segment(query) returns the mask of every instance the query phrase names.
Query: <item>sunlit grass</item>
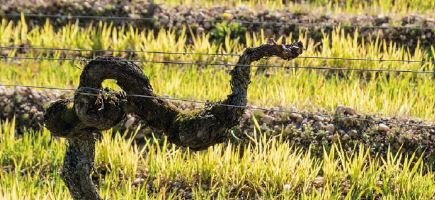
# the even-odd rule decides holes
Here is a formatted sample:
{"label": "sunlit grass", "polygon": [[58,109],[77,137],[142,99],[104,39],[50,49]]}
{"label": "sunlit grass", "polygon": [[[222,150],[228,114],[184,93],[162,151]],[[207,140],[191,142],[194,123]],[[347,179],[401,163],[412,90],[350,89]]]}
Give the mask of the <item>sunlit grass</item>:
{"label": "sunlit grass", "polygon": [[[217,145],[202,152],[190,152],[166,143],[162,145],[148,140],[143,148],[132,145],[132,141],[119,136],[113,137],[105,132],[103,139],[97,143],[96,166],[100,192],[104,198],[115,199],[177,199],[183,193],[174,189],[174,183],[179,184],[187,191],[191,191],[194,199],[208,199],[212,197],[223,199],[242,195],[260,198],[271,198],[286,199],[295,197],[313,199],[337,199],[342,196],[346,199],[354,199],[362,196],[368,198],[381,197],[387,199],[393,198],[416,199],[429,199],[435,195],[435,174],[417,157],[404,157],[388,153],[388,157],[378,158],[360,145],[353,154],[346,154],[337,146],[318,158],[311,156],[309,152],[302,151],[277,138],[267,140],[258,133],[255,141],[241,152],[241,147],[229,144],[225,145]],[[50,137],[48,131],[25,134],[15,139],[12,123],[2,123],[0,127],[0,188],[0,197],[10,199],[70,199],[69,194],[59,175],[65,148],[64,140]],[[144,184],[133,183],[141,178]]]}

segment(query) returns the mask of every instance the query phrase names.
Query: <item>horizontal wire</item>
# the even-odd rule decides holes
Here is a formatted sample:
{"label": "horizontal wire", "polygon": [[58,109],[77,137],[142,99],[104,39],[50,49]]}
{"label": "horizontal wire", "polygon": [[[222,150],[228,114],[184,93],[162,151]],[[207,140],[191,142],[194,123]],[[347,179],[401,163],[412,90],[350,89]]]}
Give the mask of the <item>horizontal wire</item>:
{"label": "horizontal wire", "polygon": [[105,20],[112,20],[131,21],[149,21],[157,19],[158,18],[148,17],[135,17],[115,16],[106,16],[86,15],[62,15],[56,14],[58,15],[50,14],[38,14],[24,13],[22,14],[1,14],[0,17],[8,17],[15,18],[23,16],[25,17],[34,18],[53,18],[74,19],[84,19]]}
{"label": "horizontal wire", "polygon": [[[175,52],[157,51],[135,50],[120,50],[102,49],[98,50],[92,49],[78,49],[62,48],[40,47],[11,46],[0,46],[0,49],[18,49],[33,50],[56,51],[79,52],[110,52],[133,53],[142,53],[157,54],[180,55],[195,55],[218,56],[232,56],[234,57],[241,56],[241,54],[227,53],[214,53],[192,52]],[[412,60],[390,59],[384,59],[362,58],[354,58],[336,57],[314,56],[298,56],[298,58],[307,59],[314,59],[333,60],[356,61],[360,61],[383,62],[393,62],[416,63],[435,63],[435,61],[419,60]]]}
{"label": "horizontal wire", "polygon": [[[333,70],[340,71],[338,70],[347,71],[351,71],[374,72],[399,73],[409,73],[420,74],[431,75],[435,74],[435,71],[410,70],[382,69],[375,69],[357,68],[335,67],[327,67],[305,66],[297,66],[275,65],[256,65],[251,67],[257,67],[292,69],[317,70],[328,70],[335,71]],[[200,62],[178,61],[167,61],[145,60],[126,60],[124,61],[139,63],[146,63],[163,64],[186,65],[193,65],[216,66],[223,66],[230,67],[237,66],[246,67],[250,67],[250,65],[237,64],[231,63],[214,63]],[[41,61],[41,60],[64,61],[90,61],[93,59],[83,58],[56,58],[34,57],[11,57],[5,56],[0,58],[1,59],[30,60]],[[76,66],[74,66],[77,68],[82,69]]]}
{"label": "horizontal wire", "polygon": [[[353,28],[376,29],[402,29],[425,30],[430,30],[435,29],[435,27],[429,26],[392,26],[366,25],[342,24],[333,24],[311,23],[293,22],[267,21],[250,21],[238,19],[227,20],[223,19],[210,19],[208,20],[197,20],[200,22],[236,22],[241,24],[245,24],[274,25],[292,25],[306,27],[316,27],[325,28],[340,27]],[[38,14],[31,14],[27,13],[22,15],[25,17],[32,18],[51,18],[74,19],[89,19],[94,20],[117,21],[152,21],[159,19],[155,17],[134,17],[112,16],[106,16],[84,15],[60,15]],[[0,17],[4,17],[15,18],[21,17],[21,14],[1,14]]]}
{"label": "horizontal wire", "polygon": [[25,85],[8,84],[0,84],[0,86],[7,87],[22,87],[27,88],[44,89],[52,90],[67,91],[75,91],[75,89],[67,88],[51,87],[45,86],[41,86]]}
{"label": "horizontal wire", "polygon": [[[146,95],[134,94],[128,94],[125,96],[144,98],[153,99],[166,100],[174,102],[174,101],[178,101],[208,105],[217,105],[226,107],[239,108],[243,108],[253,110],[259,110],[267,112],[274,112],[292,114],[300,114],[300,113],[293,111],[282,109],[275,109],[267,108],[256,106],[243,106],[214,102],[199,100],[187,99],[172,97],[163,97]],[[89,90],[101,93],[106,91],[97,88],[83,87],[78,89],[64,88],[53,87],[37,86],[26,85],[6,84],[0,84],[0,86],[6,87],[23,88],[30,88],[41,89],[54,90],[75,92],[75,94],[80,94],[94,96],[98,94],[86,92],[82,92],[79,90],[84,89]],[[356,120],[372,122],[373,120],[355,117],[353,116],[321,115],[319,116],[326,117],[331,117],[334,119],[354,119]],[[431,125],[413,125],[401,123],[396,123],[396,125],[405,126],[412,126],[424,128],[435,128],[435,126]]]}
{"label": "horizontal wire", "polygon": [[332,57],[314,56],[302,56],[298,58],[312,59],[316,59],[333,60],[355,61],[363,61],[382,62],[394,62],[413,63],[430,63],[435,64],[435,61],[419,60],[409,60],[391,59],[381,59],[363,58],[352,58],[336,57]]}
{"label": "horizontal wire", "polygon": [[[401,70],[379,69],[371,69],[355,68],[333,67],[326,67],[304,66],[295,66],[275,65],[255,65],[255,67],[269,67],[274,68],[295,69],[316,70],[334,70],[355,71],[380,72],[386,72],[407,73],[428,74],[434,74],[435,72],[433,71],[410,70]],[[143,60],[137,62],[149,63],[167,64],[188,65],[197,65],[224,66],[241,66],[248,67],[251,65],[241,65],[230,63],[214,63],[194,62],[172,61],[154,61]],[[130,61],[132,62],[136,62],[137,61]]]}
{"label": "horizontal wire", "polygon": [[79,49],[61,48],[39,47],[35,47],[15,46],[0,46],[0,49],[21,49],[38,50],[53,51],[57,51],[78,52],[110,52],[131,53],[139,53],[158,54],[179,55],[196,55],[217,56],[232,56],[236,57],[241,55],[242,54],[221,53],[214,53],[192,52],[173,52],[157,51],[135,50],[120,50],[102,49],[96,50],[98,49]]}

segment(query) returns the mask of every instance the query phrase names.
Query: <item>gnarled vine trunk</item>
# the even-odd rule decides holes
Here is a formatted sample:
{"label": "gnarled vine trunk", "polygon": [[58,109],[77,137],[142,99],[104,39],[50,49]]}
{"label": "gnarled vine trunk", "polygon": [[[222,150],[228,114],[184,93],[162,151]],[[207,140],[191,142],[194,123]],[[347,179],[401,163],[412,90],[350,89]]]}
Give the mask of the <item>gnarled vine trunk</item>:
{"label": "gnarled vine trunk", "polygon": [[[203,149],[217,143],[223,142],[227,135],[227,131],[238,123],[240,118],[244,112],[247,104],[247,91],[250,80],[250,63],[265,57],[277,56],[283,59],[289,60],[295,58],[302,53],[302,42],[291,44],[268,44],[253,48],[247,48],[240,57],[238,63],[231,72],[231,91],[226,100],[198,112],[191,113],[179,110],[169,102],[159,98],[154,93],[148,77],[144,75],[141,69],[133,63],[119,58],[98,58],[88,63],[80,76],[80,83],[73,100],[60,100],[53,103],[47,110],[44,116],[44,122],[53,135],[67,138],[69,144],[65,158],[62,176],[74,199],[100,199],[95,186],[92,182],[90,175],[94,160],[95,138],[102,130],[107,130],[121,121],[127,113],[133,113],[140,117],[151,128],[161,130],[166,133],[170,142],[197,150]],[[107,79],[114,79],[125,93],[115,92],[102,88],[102,82]]]}

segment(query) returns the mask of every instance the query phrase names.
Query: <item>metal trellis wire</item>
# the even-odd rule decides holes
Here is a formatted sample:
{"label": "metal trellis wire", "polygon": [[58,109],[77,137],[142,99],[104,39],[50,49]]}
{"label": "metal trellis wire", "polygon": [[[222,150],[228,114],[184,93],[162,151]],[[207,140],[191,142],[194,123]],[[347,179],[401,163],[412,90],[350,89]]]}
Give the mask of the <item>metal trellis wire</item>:
{"label": "metal trellis wire", "polygon": [[[398,73],[410,73],[419,74],[434,75],[435,73],[434,71],[412,70],[388,69],[377,69],[363,68],[341,67],[315,66],[299,66],[277,65],[260,65],[251,66],[254,67],[277,68],[290,69],[318,70],[344,71],[350,71],[373,72]],[[219,63],[213,62],[199,62],[185,61],[169,60],[165,61],[149,60],[131,60],[127,59],[128,62],[143,63],[165,64],[180,65],[190,65],[211,66],[215,67],[222,66],[230,67],[239,66],[249,67],[251,65],[246,65],[231,63],[227,63],[223,62]],[[67,57],[63,58],[37,57],[16,57],[4,56],[0,58],[0,59],[9,60],[27,60],[42,61],[46,60],[53,61],[89,61],[93,58],[85,58],[81,57],[71,58]],[[75,66],[76,68],[81,69],[80,67]]]}

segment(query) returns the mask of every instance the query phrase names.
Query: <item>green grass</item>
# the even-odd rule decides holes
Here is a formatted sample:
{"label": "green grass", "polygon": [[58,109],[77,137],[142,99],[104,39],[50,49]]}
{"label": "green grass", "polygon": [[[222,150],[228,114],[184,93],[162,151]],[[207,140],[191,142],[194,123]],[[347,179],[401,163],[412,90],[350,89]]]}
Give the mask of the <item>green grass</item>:
{"label": "green grass", "polygon": [[230,7],[245,6],[255,9],[287,9],[296,12],[323,13],[336,14],[364,14],[377,15],[382,14],[394,16],[400,15],[421,14],[432,16],[434,15],[435,3],[434,1],[420,0],[372,0],[371,1],[365,0],[311,0],[303,1],[303,3],[295,3],[294,1],[290,0],[288,4],[283,4],[283,0],[227,0],[224,5],[222,1],[210,0],[171,0],[167,1],[157,0],[156,3],[161,3],[173,6],[181,5],[185,5],[205,7],[226,6]]}
{"label": "green grass", "polygon": [[[97,171],[93,176],[98,180],[100,194],[107,199],[181,199],[181,189],[191,192],[194,199],[227,199],[233,197],[247,196],[266,199],[287,199],[297,197],[304,199],[354,199],[360,197],[390,199],[429,199],[435,195],[435,174],[416,156],[405,157],[388,153],[387,157],[381,158],[371,154],[361,146],[356,148],[353,154],[346,154],[337,146],[319,158],[312,157],[309,152],[301,151],[278,138],[269,140],[257,133],[253,143],[241,152],[241,147],[228,144],[215,146],[201,152],[192,152],[164,143],[158,144],[150,140],[141,148],[132,144],[132,139],[126,139],[120,136],[112,137],[106,132],[103,139],[97,143],[96,164]],[[50,137],[48,131],[29,133],[15,139],[13,123],[2,123],[0,127],[0,198],[13,199],[70,199],[69,194],[59,175],[65,149],[65,140]],[[136,184],[139,178],[143,179],[143,184]]]}
{"label": "green grass", "polygon": [[[301,110],[314,110],[325,109],[332,112],[337,105],[346,105],[356,108],[359,112],[404,117],[415,117],[435,121],[435,95],[432,91],[435,85],[432,74],[418,75],[406,73],[398,74],[390,74],[382,73],[375,77],[373,72],[362,75],[356,72],[346,73],[344,78],[324,71],[317,71],[271,68],[269,77],[263,74],[253,75],[248,94],[249,103],[264,106],[279,106],[287,108],[294,107]],[[241,53],[245,45],[251,47],[266,43],[263,34],[248,34],[246,44],[240,44],[226,37],[224,44],[209,43],[209,35],[194,36],[191,44],[185,32],[178,36],[174,31],[162,30],[156,35],[146,30],[138,30],[131,27],[116,28],[103,23],[85,28],[72,24],[56,30],[48,23],[43,27],[37,27],[29,31],[25,23],[14,24],[3,20],[0,29],[0,42],[2,46],[26,44],[32,46],[70,48],[161,51],[181,52],[232,53]],[[225,67],[209,67],[193,65],[184,66],[144,63],[143,71],[148,75],[157,94],[174,96],[184,98],[216,100],[224,99],[229,92],[229,76]],[[302,56],[319,56],[353,58],[433,60],[434,48],[429,52],[417,47],[413,52],[403,47],[377,39],[364,43],[358,42],[356,34],[346,35],[338,28],[333,34],[324,36],[321,49],[311,39],[308,43],[304,34],[298,39],[305,42],[307,49]],[[37,85],[74,88],[78,85],[80,70],[72,66],[83,67],[80,62],[41,61],[41,62],[19,60],[8,62],[1,62],[0,82],[14,84]],[[423,64],[415,63],[327,60],[297,58],[289,62],[283,62],[271,57],[268,61],[260,61],[259,64],[273,64],[289,66],[323,66],[382,69],[434,70],[434,65],[429,63]],[[226,61],[235,63],[238,57],[213,57],[201,55],[164,55],[139,53],[135,59],[164,61],[168,60],[210,62]],[[31,51],[21,56],[28,57],[48,57],[43,51]],[[57,51],[51,57],[57,58],[65,56],[65,52]],[[10,56],[17,56],[17,51],[2,51]],[[82,52],[68,57],[83,56],[92,56]],[[113,53],[114,56],[127,56],[122,53]]]}

